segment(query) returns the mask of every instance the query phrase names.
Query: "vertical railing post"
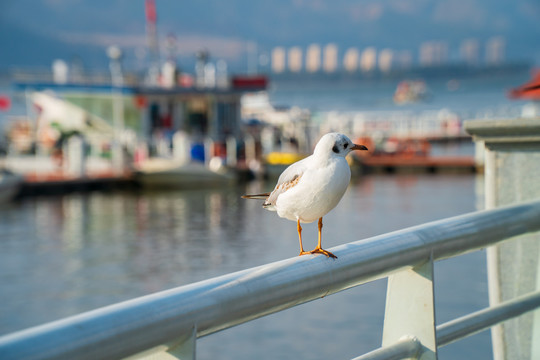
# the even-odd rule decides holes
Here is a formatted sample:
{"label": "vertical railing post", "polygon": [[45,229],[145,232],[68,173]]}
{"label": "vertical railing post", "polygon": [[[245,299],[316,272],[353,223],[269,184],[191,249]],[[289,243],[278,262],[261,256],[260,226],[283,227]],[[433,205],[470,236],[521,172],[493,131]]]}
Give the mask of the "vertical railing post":
{"label": "vertical railing post", "polygon": [[[540,117],[503,120],[474,120],[465,122],[465,128],[469,134],[473,135],[476,142],[483,142],[485,146],[485,203],[487,209],[508,205],[540,198]],[[540,233],[532,233],[489,247],[487,254],[489,293],[492,306],[531,292],[540,290],[540,254]],[[540,316],[529,313],[495,327],[492,331],[494,360],[527,359],[540,359],[540,346],[537,345],[540,334]]]}
{"label": "vertical railing post", "polygon": [[196,347],[197,331],[197,327],[198,326],[194,325],[191,333],[188,338],[187,338],[180,343],[173,347],[168,350],[168,353],[177,358],[181,360],[196,360]]}
{"label": "vertical railing post", "polygon": [[196,360],[196,350],[197,328],[195,324],[189,334],[182,336],[181,340],[165,345],[161,345],[123,359],[124,360]]}
{"label": "vertical railing post", "polygon": [[414,337],[421,343],[422,349],[418,358],[422,360],[432,360],[437,359],[437,352],[435,328],[435,317],[433,283],[433,263],[431,259],[424,264],[389,276],[388,281],[382,345],[383,347],[393,345],[405,337]]}

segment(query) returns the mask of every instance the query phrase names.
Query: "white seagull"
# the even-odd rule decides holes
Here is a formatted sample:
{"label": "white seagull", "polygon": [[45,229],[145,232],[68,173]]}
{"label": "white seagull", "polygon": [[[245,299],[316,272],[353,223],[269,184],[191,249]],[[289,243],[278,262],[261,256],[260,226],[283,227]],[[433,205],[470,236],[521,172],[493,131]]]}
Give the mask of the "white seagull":
{"label": "white seagull", "polygon": [[[273,211],[277,211],[278,216],[297,222],[297,228],[300,245],[300,255],[321,253],[328,257],[337,258],[335,255],[321,247],[322,218],[338,204],[345,192],[349,183],[351,175],[350,168],[345,158],[352,150],[367,150],[366,146],[354,144],[347,136],[337,133],[328,133],[321,138],[317,144],[312,155],[292,164],[281,174],[273,191],[269,193],[241,196],[248,199],[264,199],[263,208]],[[304,251],[302,242],[301,227],[300,223],[310,223],[318,219],[318,245],[313,251]]]}

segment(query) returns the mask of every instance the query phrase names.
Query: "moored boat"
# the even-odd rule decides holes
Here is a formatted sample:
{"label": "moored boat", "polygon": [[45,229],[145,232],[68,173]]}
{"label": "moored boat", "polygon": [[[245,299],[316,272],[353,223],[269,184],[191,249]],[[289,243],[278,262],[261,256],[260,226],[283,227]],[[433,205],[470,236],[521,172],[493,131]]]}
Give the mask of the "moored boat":
{"label": "moored boat", "polygon": [[0,204],[5,203],[13,199],[18,193],[22,185],[23,181],[23,177],[21,176],[5,170],[0,170]]}
{"label": "moored boat", "polygon": [[143,162],[137,165],[135,176],[137,181],[145,187],[149,188],[158,189],[165,188],[169,189],[174,188],[195,188],[227,185],[235,182],[236,178],[235,172],[219,164],[214,166],[211,161],[210,166],[206,166],[202,163],[193,162],[183,164],[173,160],[154,158]]}

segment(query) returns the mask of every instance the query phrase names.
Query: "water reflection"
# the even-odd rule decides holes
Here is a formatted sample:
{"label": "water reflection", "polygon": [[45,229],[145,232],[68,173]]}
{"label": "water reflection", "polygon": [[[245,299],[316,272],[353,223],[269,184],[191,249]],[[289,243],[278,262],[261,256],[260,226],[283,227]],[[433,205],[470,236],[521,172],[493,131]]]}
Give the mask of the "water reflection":
{"label": "water reflection", "polygon": [[[244,187],[208,190],[165,192],[129,192],[74,194],[61,197],[28,198],[11,206],[0,209],[0,334],[5,333],[120,301],[226,273],[294,256],[299,252],[295,224],[261,208],[261,202],[242,200],[240,194],[269,191],[274,184],[253,182]],[[352,358],[379,345],[382,328],[385,283],[380,281],[256,321],[204,339],[198,349],[199,358],[219,358],[221,354],[247,359],[266,354],[281,358],[306,358],[307,352],[315,358]],[[411,176],[369,176],[353,182],[338,207],[324,218],[323,244],[328,248],[348,242],[422,223],[475,210],[475,178],[471,176]],[[474,253],[463,259],[442,262],[436,266],[437,288],[437,317],[444,320],[478,309],[487,304],[483,253]],[[314,247],[317,240],[317,224],[306,224],[304,228],[305,247]],[[333,345],[313,352],[313,343],[325,342],[332,338]],[[456,267],[467,281],[457,283],[454,275]],[[475,346],[489,346],[489,335]],[[449,357],[459,357],[459,348]]]}

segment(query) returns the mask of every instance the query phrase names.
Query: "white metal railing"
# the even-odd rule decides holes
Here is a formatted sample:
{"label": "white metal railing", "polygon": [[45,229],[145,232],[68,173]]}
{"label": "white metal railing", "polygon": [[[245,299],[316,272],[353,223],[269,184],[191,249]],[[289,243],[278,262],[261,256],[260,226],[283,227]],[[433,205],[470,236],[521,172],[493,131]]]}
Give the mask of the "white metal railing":
{"label": "white metal railing", "polygon": [[338,256],[338,260],[330,260],[323,256],[307,256],[297,257],[241,271],[123,302],[4,336],[0,338],[0,359],[115,359],[132,356],[139,358],[147,356],[174,355],[181,358],[194,358],[196,339],[230,327],[380,278],[389,277],[382,348],[366,355],[361,359],[391,359],[421,355],[423,359],[435,358],[437,345],[443,345],[525,311],[531,310],[539,305],[540,295],[535,294],[435,327],[433,312],[433,261],[469,252],[524,233],[540,231],[540,200],[513,206],[462,215],[334,247],[331,251]]}
{"label": "white metal railing", "polygon": [[[535,292],[517,298],[499,305],[481,310],[450,321],[436,327],[436,342],[438,347],[442,347],[458,340],[477,333],[503,321],[540,307],[540,292]],[[402,339],[390,346],[380,348],[364,355],[358,357],[352,360],[380,360],[399,359],[418,356],[422,348],[420,341],[415,336],[404,336]]]}

